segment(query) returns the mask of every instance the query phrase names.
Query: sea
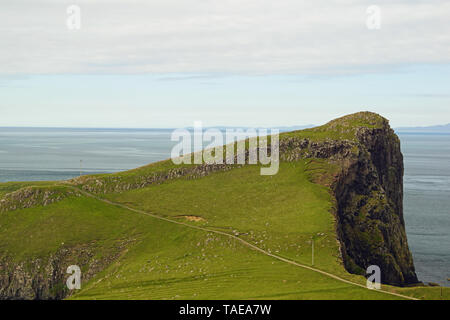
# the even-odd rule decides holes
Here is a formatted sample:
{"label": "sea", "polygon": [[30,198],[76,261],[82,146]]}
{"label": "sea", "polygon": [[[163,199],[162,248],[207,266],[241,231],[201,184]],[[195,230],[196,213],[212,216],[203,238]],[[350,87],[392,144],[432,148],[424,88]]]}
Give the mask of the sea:
{"label": "sea", "polygon": [[443,286],[450,286],[450,237],[450,134],[399,133],[404,161],[405,168],[404,181],[404,215],[409,247],[412,251],[417,274],[420,281],[437,283]]}
{"label": "sea", "polygon": [[[169,158],[172,148],[177,142],[171,140],[172,129],[90,129],[68,128],[0,128],[0,182],[17,181],[33,181],[69,179],[84,174],[117,172],[138,167],[153,162]],[[450,134],[440,133],[429,134],[413,133],[398,133],[401,141],[405,165],[404,188],[404,214],[409,246],[413,254],[417,274],[420,280],[427,283],[431,282],[450,287],[450,210]]]}

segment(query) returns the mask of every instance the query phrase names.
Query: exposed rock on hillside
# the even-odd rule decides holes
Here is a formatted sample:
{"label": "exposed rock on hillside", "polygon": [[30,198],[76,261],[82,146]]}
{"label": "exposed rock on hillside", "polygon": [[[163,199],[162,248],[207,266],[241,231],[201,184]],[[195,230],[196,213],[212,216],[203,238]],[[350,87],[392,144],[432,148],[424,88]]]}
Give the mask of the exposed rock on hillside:
{"label": "exposed rock on hillside", "polygon": [[96,246],[93,242],[73,247],[62,247],[56,252],[49,256],[31,259],[17,263],[12,259],[5,257],[0,257],[0,300],[13,300],[17,299],[26,300],[49,300],[62,299],[71,294],[66,286],[66,280],[70,275],[65,273],[68,266],[73,265],[78,265],[82,270],[82,284],[86,283],[89,279],[102,270],[118,257],[132,240],[122,240],[117,243],[113,252],[100,258],[96,257]]}
{"label": "exposed rock on hillside", "polygon": [[64,187],[43,188],[37,187],[26,187],[5,195],[0,201],[0,212],[10,211],[34,207],[35,206],[46,206],[71,196],[79,196],[80,194],[77,190],[64,188]]}
{"label": "exposed rock on hillside", "polygon": [[129,177],[127,176],[119,176],[109,175],[101,177],[91,176],[83,176],[70,181],[72,184],[86,191],[99,194],[104,193],[110,193],[127,191],[146,187],[150,185],[163,183],[163,182],[183,177],[188,178],[198,178],[203,177],[213,172],[224,171],[232,169],[236,165],[218,164],[213,164],[211,165],[205,164],[193,165],[177,168],[171,168],[164,171],[138,175]]}

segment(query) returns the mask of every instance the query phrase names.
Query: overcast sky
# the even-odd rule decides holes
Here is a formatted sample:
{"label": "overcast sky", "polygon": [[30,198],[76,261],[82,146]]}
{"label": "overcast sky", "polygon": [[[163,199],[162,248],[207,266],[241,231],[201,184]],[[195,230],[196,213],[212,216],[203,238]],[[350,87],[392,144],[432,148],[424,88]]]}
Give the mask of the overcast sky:
{"label": "overcast sky", "polygon": [[[358,0],[324,1],[276,0],[70,0],[0,0],[0,126],[149,127],[167,127],[190,126],[194,120],[201,120],[206,125],[278,126],[285,125],[318,124],[340,115],[361,110],[376,111],[389,118],[394,126],[425,125],[450,122],[450,0]],[[81,10],[81,28],[73,31],[67,27],[67,7],[77,5]],[[381,29],[370,30],[367,26],[367,7],[377,5],[381,10]]]}

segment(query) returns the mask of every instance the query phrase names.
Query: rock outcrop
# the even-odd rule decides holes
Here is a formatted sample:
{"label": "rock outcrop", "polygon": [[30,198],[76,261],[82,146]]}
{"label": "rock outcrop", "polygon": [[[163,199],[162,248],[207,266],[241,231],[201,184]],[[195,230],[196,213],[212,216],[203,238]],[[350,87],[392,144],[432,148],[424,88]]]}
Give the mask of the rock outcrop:
{"label": "rock outcrop", "polygon": [[96,256],[96,246],[93,242],[70,247],[63,246],[54,253],[46,257],[32,258],[18,262],[11,258],[5,257],[0,257],[0,300],[56,300],[63,299],[72,293],[66,288],[66,280],[70,275],[66,273],[67,267],[71,265],[78,265],[82,270],[81,280],[83,285],[96,274],[101,271],[122,254],[133,240],[121,240],[116,243],[114,250],[105,255],[100,258]]}
{"label": "rock outcrop", "polygon": [[80,192],[74,189],[70,189],[63,187],[54,187],[50,188],[42,187],[26,187],[7,194],[0,200],[0,213],[3,212],[29,208],[37,206],[46,206],[72,196],[81,196]]}
{"label": "rock outcrop", "polygon": [[194,179],[203,177],[215,172],[222,171],[226,171],[237,167],[236,165],[222,164],[201,164],[197,165],[191,165],[179,168],[171,168],[164,171],[137,175],[129,177],[116,176],[112,175],[100,177],[92,176],[83,176],[69,181],[69,183],[85,191],[96,194],[117,193],[143,188],[151,185],[160,184],[169,180],[173,180],[183,177],[187,179]]}

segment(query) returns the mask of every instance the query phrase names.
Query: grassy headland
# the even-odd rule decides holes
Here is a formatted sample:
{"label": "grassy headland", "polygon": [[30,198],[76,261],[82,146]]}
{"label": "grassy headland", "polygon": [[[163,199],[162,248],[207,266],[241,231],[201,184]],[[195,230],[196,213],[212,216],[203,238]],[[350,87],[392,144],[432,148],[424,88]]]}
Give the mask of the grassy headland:
{"label": "grassy headland", "polygon": [[[427,287],[401,288],[383,284],[383,291],[367,290],[364,276],[349,273],[344,266],[337,226],[337,202],[332,189],[343,160],[335,157],[331,160],[314,156],[323,154],[323,149],[317,150],[317,143],[327,143],[327,150],[343,142],[353,155],[360,152],[355,143],[361,131],[382,128],[386,123],[380,116],[370,113],[360,113],[332,121],[324,126],[282,134],[280,140],[285,141],[309,139],[303,156],[281,161],[278,175],[260,176],[260,166],[255,165],[218,167],[205,173],[195,165],[178,166],[167,160],[125,172],[81,177],[71,181],[0,184],[0,210],[0,255],[0,297],[19,298],[64,298],[69,293],[64,286],[67,266],[75,264],[82,266],[83,278],[82,289],[70,295],[70,299],[400,299],[407,298],[386,293],[391,292],[417,298],[440,299],[440,289]],[[290,141],[283,150],[287,153],[296,151]],[[450,290],[446,287],[443,292],[445,300],[450,297]],[[312,240],[315,248],[314,266],[311,255]],[[17,197],[21,198],[16,206],[10,206]],[[11,279],[23,279],[21,284]],[[50,269],[53,277],[46,276]]]}

